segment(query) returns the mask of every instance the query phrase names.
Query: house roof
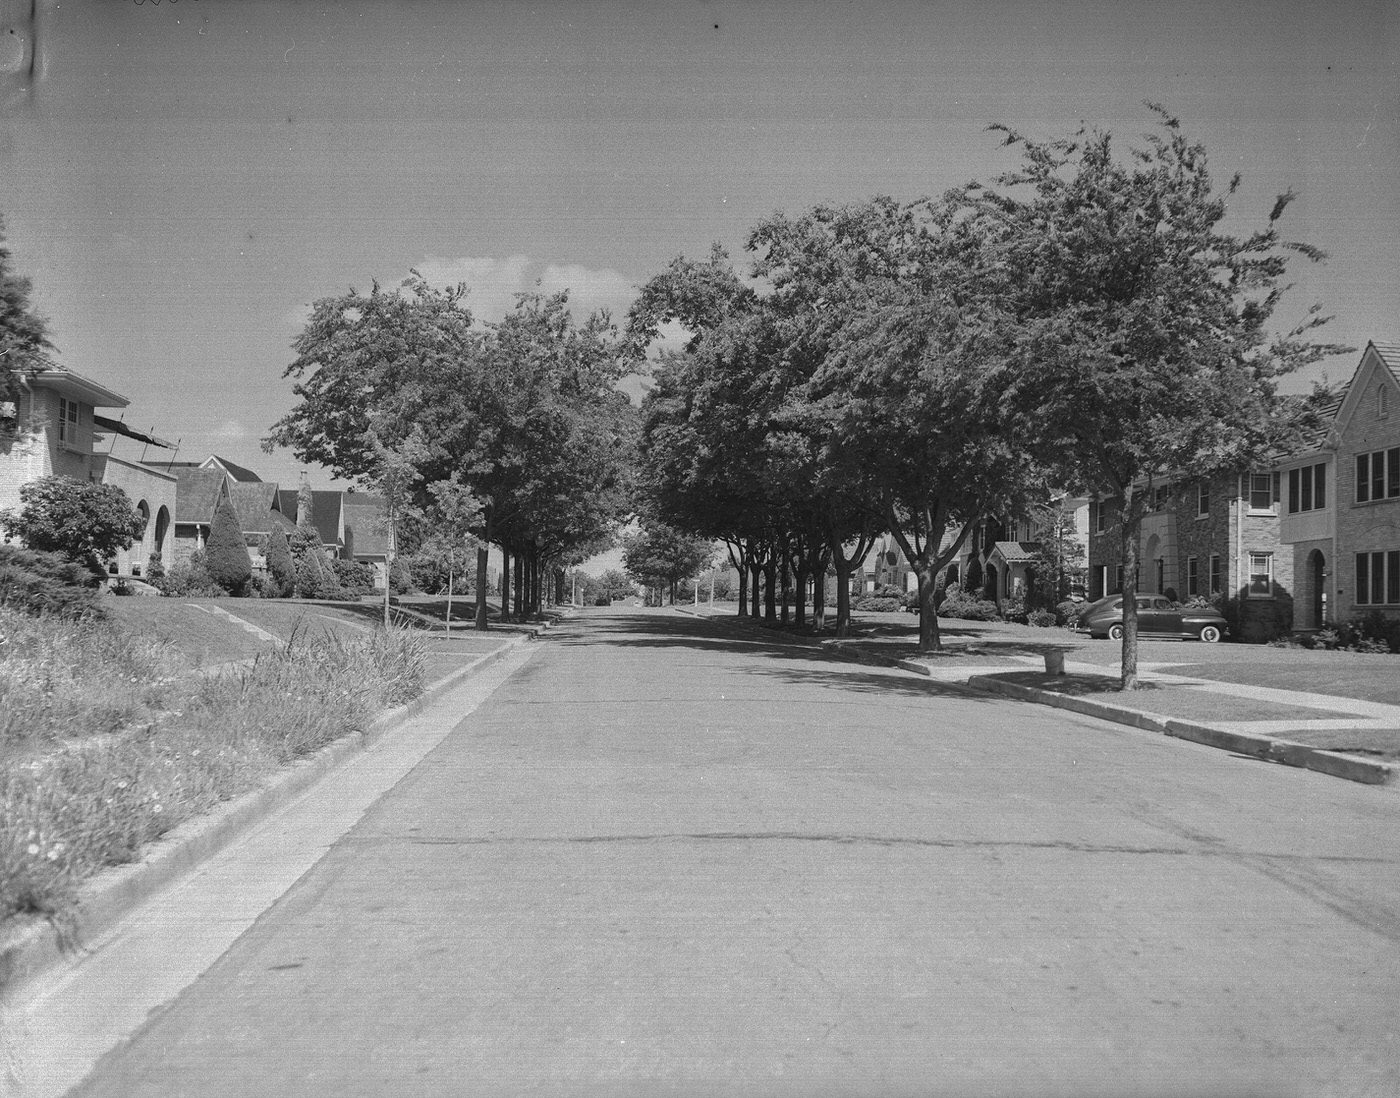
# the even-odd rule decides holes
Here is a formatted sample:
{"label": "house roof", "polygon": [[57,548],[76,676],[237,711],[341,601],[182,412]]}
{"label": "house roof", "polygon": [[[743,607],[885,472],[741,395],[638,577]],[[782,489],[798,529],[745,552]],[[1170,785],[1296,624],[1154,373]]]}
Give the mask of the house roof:
{"label": "house roof", "polygon": [[222,468],[236,481],[244,483],[262,483],[261,479],[256,473],[217,455],[212,455],[203,463],[207,468],[211,462]]}
{"label": "house roof", "polygon": [[380,497],[357,494],[345,494],[343,501],[347,544],[353,541],[353,555],[357,557],[386,555],[388,546],[388,534],[381,524],[384,517],[384,503]]}
{"label": "house roof", "polygon": [[1400,384],[1400,343],[1389,341],[1378,341],[1372,340],[1371,345],[1376,351],[1378,356],[1389,371],[1392,377]]}
{"label": "house roof", "polygon": [[245,534],[269,532],[273,527],[272,517],[274,513],[273,506],[277,499],[277,486],[274,482],[259,482],[252,483],[235,483],[229,487],[229,495],[238,514],[241,529]]}
{"label": "house roof", "polygon": [[[335,490],[312,490],[313,511],[312,522],[323,544],[334,546],[341,544],[340,524],[343,493]],[[279,489],[276,494],[281,512],[294,523],[297,519],[298,490]]]}
{"label": "house roof", "polygon": [[1008,563],[1016,563],[1034,560],[1040,544],[1039,542],[1021,542],[999,541],[994,544],[993,553],[1000,556]]}
{"label": "house roof", "polygon": [[183,466],[176,463],[168,469],[177,478],[175,522],[210,524],[219,501],[228,494],[228,480],[222,470]]}
{"label": "house roof", "polygon": [[31,374],[34,384],[54,389],[69,396],[97,407],[126,408],[130,400],[113,390],[66,367],[55,364],[49,364]]}

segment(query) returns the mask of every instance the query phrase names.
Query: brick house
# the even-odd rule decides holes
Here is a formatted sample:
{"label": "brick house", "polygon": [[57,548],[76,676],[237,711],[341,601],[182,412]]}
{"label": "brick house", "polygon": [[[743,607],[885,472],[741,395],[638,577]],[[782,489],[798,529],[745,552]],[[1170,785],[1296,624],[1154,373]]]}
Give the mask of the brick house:
{"label": "brick house", "polygon": [[[1231,629],[1245,640],[1265,640],[1293,627],[1293,555],[1282,542],[1280,526],[1282,475],[1276,468],[1265,468],[1213,478],[1156,485],[1140,529],[1138,591],[1162,594],[1183,601],[1198,597],[1228,601],[1239,610]],[[1121,527],[1117,509],[1107,500],[1089,501],[1088,597],[1093,600],[1123,589]]]}
{"label": "brick house", "polygon": [[956,557],[943,571],[944,584],[961,583],[965,589],[980,591],[984,597],[999,604],[1005,599],[1026,597],[1035,585],[1035,565],[1046,530],[1054,527],[1055,511],[1068,520],[1068,536],[1087,548],[1089,536],[1089,501],[1087,497],[1067,494],[1054,499],[1038,517],[996,517],[979,524],[969,535]]}
{"label": "brick house", "polygon": [[[122,409],[130,403],[124,396],[72,370],[54,364],[22,374],[19,401],[0,404],[0,510],[20,506],[20,488],[27,483],[53,475],[114,485],[122,489],[146,521],[141,537],[127,550],[120,551],[107,567],[113,574],[141,576],[152,557],[167,566],[173,563],[170,531],[177,500],[176,478],[114,453],[117,437],[166,448],[172,445],[152,435],[131,429],[120,420],[101,415],[97,409]],[[106,443],[107,453],[97,450]]]}
{"label": "brick house", "polygon": [[1298,580],[1298,627],[1317,628],[1377,610],[1391,617],[1400,616],[1400,344],[1372,341],[1365,349],[1353,377],[1334,406],[1331,426],[1278,465],[1285,504],[1281,533]]}

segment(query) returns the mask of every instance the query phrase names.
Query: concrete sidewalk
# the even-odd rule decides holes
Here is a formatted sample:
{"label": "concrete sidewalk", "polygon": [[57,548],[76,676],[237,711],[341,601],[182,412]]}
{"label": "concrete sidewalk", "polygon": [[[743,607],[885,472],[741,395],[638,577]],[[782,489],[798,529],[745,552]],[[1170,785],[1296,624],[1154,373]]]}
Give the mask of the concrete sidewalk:
{"label": "concrete sidewalk", "polygon": [[62,967],[80,962],[89,943],[100,939],[138,907],[192,873],[343,764],[407,726],[411,720],[468,679],[473,678],[549,627],[543,624],[473,635],[469,646],[456,638],[440,643],[429,653],[428,668],[432,680],[419,699],[385,713],[363,732],[351,732],[311,756],[293,763],[262,787],[222,805],[210,814],[188,821],[153,844],[138,862],[104,870],[83,887],[76,912],[50,921],[40,917],[12,920],[0,928],[0,1006],[25,997],[31,984]]}
{"label": "concrete sidewalk", "polygon": [[[1147,688],[1125,695],[1109,689],[1075,692],[1065,689],[1077,680],[1092,678],[1108,687],[1119,678],[1120,666],[1064,660],[1065,677],[1026,674],[1046,670],[1045,656],[1024,654],[1025,642],[979,642],[963,654],[927,658],[900,658],[880,652],[889,642],[819,640],[769,628],[756,621],[679,606],[675,609],[809,647],[820,647],[840,658],[904,669],[949,685],[1002,694],[1224,749],[1371,784],[1392,784],[1400,774],[1400,764],[1336,748],[1347,741],[1346,732],[1363,733],[1368,741],[1393,741],[1394,754],[1400,757],[1400,706],[1313,692],[1284,690],[1172,674],[1157,668],[1175,666],[1163,663],[1139,664],[1139,681]],[[1037,646],[1049,651],[1064,651],[1049,638]]]}

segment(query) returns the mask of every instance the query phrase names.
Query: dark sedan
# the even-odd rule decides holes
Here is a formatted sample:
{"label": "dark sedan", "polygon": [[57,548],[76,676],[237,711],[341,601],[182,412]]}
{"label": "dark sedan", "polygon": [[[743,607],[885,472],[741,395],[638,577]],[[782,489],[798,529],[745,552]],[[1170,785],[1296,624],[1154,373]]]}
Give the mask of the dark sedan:
{"label": "dark sedan", "polygon": [[[1217,642],[1229,632],[1224,617],[1211,606],[1184,606],[1159,595],[1141,595],[1136,597],[1139,635],[1199,640],[1211,643]],[[1123,596],[1114,595],[1099,600],[1084,610],[1079,620],[1078,629],[1089,633],[1091,637],[1121,638],[1123,634]]]}

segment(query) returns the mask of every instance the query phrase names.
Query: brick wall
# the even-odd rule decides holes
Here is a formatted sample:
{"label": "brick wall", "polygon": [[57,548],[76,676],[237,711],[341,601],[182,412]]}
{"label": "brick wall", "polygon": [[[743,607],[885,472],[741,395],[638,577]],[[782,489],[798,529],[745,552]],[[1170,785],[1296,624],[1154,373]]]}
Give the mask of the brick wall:
{"label": "brick wall", "polygon": [[[1392,617],[1400,617],[1400,604],[1358,606],[1355,602],[1356,573],[1354,556],[1359,552],[1400,551],[1400,496],[1362,503],[1356,502],[1356,455],[1400,446],[1400,389],[1373,364],[1373,368],[1360,370],[1353,384],[1356,399],[1343,429],[1337,456],[1336,488],[1337,558],[1335,565],[1336,611],[1334,618],[1340,621],[1378,609]],[[1389,388],[1388,415],[1381,417],[1377,390],[1382,384]]]}

